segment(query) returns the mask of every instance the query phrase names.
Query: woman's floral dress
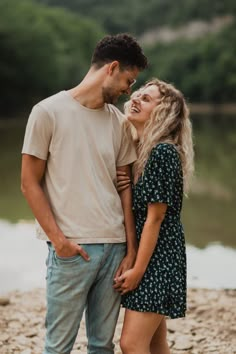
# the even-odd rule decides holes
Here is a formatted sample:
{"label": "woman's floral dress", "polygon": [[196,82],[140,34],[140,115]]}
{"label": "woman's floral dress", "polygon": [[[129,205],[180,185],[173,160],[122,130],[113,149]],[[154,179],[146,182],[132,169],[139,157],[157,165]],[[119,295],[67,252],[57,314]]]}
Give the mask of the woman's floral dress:
{"label": "woman's floral dress", "polygon": [[184,234],[180,218],[183,194],[183,183],[182,168],[179,154],[173,144],[161,143],[152,149],[150,156],[147,162],[143,173],[133,187],[133,209],[136,221],[136,231],[139,242],[141,237],[142,231],[147,215],[147,208],[149,203],[165,203],[168,205],[165,217],[161,225],[157,244],[145,273],[138,287],[122,297],[122,304],[125,308],[142,312],[153,312],[168,316],[172,318],[184,317],[186,309],[186,254]]}

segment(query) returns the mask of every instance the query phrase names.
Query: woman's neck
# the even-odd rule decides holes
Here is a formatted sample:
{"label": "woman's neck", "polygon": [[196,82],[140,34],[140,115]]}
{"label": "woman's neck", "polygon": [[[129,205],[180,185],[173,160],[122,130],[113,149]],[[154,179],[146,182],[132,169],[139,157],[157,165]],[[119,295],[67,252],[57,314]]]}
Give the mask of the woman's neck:
{"label": "woman's neck", "polygon": [[140,141],[143,135],[144,127],[136,127],[137,134],[138,140],[139,141]]}

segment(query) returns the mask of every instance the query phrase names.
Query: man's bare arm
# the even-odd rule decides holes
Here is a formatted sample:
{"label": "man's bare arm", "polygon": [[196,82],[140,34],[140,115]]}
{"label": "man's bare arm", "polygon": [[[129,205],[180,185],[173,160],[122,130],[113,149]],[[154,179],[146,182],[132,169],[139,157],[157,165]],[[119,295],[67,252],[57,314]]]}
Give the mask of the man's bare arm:
{"label": "man's bare arm", "polygon": [[84,259],[88,260],[89,258],[86,252],[82,248],[82,247],[71,242],[67,239],[57,224],[47,199],[41,185],[44,176],[46,165],[46,161],[31,155],[23,154],[22,159],[21,184],[21,190],[29,205],[34,215],[45,232],[52,243],[58,256],[65,257],[69,257],[80,253]]}
{"label": "man's bare arm", "polygon": [[[125,226],[126,233],[127,247],[127,253],[126,257],[119,268],[117,272],[115,277],[117,277],[126,270],[131,268],[133,265],[136,257],[137,249],[137,243],[135,227],[135,223],[134,216],[132,210],[132,191],[131,185],[120,192],[120,196],[123,209]],[[131,169],[129,165],[126,166],[118,167],[118,170],[125,172],[131,179]]]}

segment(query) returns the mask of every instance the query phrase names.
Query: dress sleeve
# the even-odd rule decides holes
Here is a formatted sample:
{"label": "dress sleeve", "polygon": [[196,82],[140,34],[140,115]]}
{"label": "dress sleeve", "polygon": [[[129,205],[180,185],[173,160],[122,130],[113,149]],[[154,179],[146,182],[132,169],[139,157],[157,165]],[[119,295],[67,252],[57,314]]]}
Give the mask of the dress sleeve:
{"label": "dress sleeve", "polygon": [[150,203],[154,203],[158,202],[167,204],[168,206],[173,207],[175,203],[174,202],[175,197],[174,192],[177,181],[177,179],[181,178],[182,172],[181,164],[178,152],[172,145],[168,144],[159,144],[153,149],[149,158],[146,165],[143,176],[143,197],[145,202]]}

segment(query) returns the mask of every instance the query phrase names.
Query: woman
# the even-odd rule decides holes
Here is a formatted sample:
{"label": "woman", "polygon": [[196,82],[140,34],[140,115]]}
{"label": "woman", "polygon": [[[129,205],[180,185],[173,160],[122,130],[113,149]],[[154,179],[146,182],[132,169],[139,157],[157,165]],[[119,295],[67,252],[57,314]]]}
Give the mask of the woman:
{"label": "woman", "polygon": [[[122,303],[126,309],[120,345],[124,354],[170,354],[166,338],[166,325],[165,316],[172,318],[184,317],[186,309],[186,258],[184,234],[180,218],[182,204],[183,192],[187,192],[191,176],[193,172],[193,149],[191,124],[189,118],[189,112],[182,94],[171,85],[161,81],[154,79],[133,94],[126,107],[126,112],[128,120],[135,129],[137,135],[136,139],[138,159],[133,167],[133,208],[135,217],[137,237],[139,246],[135,263],[133,267],[115,280],[116,282],[115,288],[123,294]],[[127,177],[118,172],[118,190],[125,188],[129,182]]]}

